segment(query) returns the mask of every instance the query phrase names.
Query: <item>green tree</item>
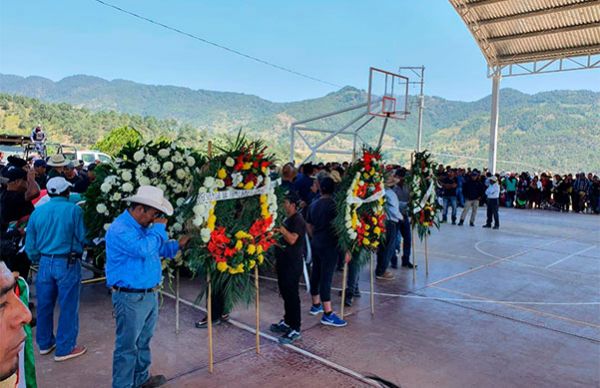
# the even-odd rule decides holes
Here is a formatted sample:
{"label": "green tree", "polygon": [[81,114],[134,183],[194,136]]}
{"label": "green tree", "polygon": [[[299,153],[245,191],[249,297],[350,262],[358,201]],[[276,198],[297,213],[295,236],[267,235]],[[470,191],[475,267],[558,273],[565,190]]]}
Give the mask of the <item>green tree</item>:
{"label": "green tree", "polygon": [[94,148],[95,148],[110,155],[117,155],[124,146],[130,143],[133,144],[142,145],[142,134],[134,128],[127,126],[114,128],[103,138],[95,144]]}

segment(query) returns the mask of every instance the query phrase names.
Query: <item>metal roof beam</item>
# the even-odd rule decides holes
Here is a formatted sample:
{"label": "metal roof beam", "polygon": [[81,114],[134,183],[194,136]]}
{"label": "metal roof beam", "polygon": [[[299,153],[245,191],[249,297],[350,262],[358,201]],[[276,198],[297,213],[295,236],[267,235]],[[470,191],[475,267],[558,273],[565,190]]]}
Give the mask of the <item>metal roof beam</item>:
{"label": "metal roof beam", "polygon": [[475,8],[478,7],[485,6],[507,1],[508,0],[478,0],[474,1],[471,1],[464,4],[465,5],[469,7]]}
{"label": "metal roof beam", "polygon": [[600,27],[600,22],[593,22],[579,25],[562,27],[553,29],[543,30],[525,33],[515,34],[493,37],[488,37],[487,39],[489,43],[494,43],[513,40],[514,39],[520,39],[536,37],[544,35],[551,34],[563,33],[593,28]]}
{"label": "metal roof beam", "polygon": [[[469,23],[470,25],[477,24],[481,26],[526,18],[534,17],[543,15],[547,15],[556,13],[569,11],[583,8],[596,6],[600,4],[600,0],[590,0],[588,1],[579,3],[571,4],[544,9],[510,15],[501,17],[485,19],[478,20],[477,23]],[[471,6],[468,3],[467,6]]]}
{"label": "metal roof beam", "polygon": [[522,62],[527,62],[535,60],[543,60],[563,58],[571,56],[596,55],[600,53],[600,44],[598,45],[573,47],[553,50],[545,50],[533,52],[522,53],[520,54],[499,56],[497,59],[498,65]]}

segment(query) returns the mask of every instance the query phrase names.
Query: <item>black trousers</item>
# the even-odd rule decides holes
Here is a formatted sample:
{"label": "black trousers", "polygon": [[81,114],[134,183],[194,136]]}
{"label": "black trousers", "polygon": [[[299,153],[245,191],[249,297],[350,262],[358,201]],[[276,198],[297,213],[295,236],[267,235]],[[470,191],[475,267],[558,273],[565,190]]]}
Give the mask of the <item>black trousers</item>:
{"label": "black trousers", "polygon": [[299,332],[301,324],[301,303],[299,293],[299,284],[303,269],[302,258],[278,258],[276,264],[276,268],[279,290],[280,294],[284,301],[284,321],[290,328]]}
{"label": "black trousers", "polygon": [[331,287],[333,276],[337,262],[338,252],[334,244],[337,242],[332,242],[332,246],[327,247],[323,247],[313,244],[312,247],[312,268],[310,280],[311,290],[311,295],[315,296],[320,294],[321,302],[327,302],[331,301]]}
{"label": "black trousers", "polygon": [[498,212],[499,200],[497,199],[489,199],[488,197],[487,202],[487,218],[486,225],[491,226],[492,221],[492,217],[494,221],[494,226],[499,226],[499,216]]}
{"label": "black trousers", "polygon": [[398,237],[398,226],[397,222],[387,221],[385,223],[386,233],[386,237],[385,244],[381,245],[380,246],[377,253],[377,263],[375,272],[377,276],[383,275],[386,271],[391,263],[392,257],[395,253],[396,242]]}

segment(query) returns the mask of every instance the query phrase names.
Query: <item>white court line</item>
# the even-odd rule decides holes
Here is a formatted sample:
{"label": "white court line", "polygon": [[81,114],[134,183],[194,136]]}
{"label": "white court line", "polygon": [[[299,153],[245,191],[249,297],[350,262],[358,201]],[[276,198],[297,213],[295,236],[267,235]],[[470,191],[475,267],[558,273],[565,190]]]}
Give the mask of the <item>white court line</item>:
{"label": "white court line", "polygon": [[[340,372],[372,386],[381,388],[380,384],[355,371],[338,364],[315,354],[293,345],[288,344],[284,345],[280,345],[305,356],[313,359]],[[244,330],[253,334],[256,334],[256,329],[230,318],[227,322],[234,326]],[[195,309],[206,312],[206,309],[182,298],[179,298],[180,302]],[[274,342],[279,343],[277,338],[261,331],[258,332],[260,336]],[[161,291],[162,294],[175,300],[176,300],[176,296],[164,291]]]}
{"label": "white court line", "polygon": [[564,261],[579,254],[584,253],[593,249],[597,247],[595,245],[591,245],[593,246],[587,248],[571,254],[549,265],[545,267],[547,269]]}
{"label": "white court line", "polygon": [[[393,293],[373,292],[373,294],[377,296],[394,297],[409,299],[419,299],[443,301],[456,302],[481,303],[504,304],[527,305],[540,305],[563,306],[576,306],[580,305],[593,306],[600,305],[600,302],[549,302],[527,301],[495,300],[478,297],[480,299],[450,298],[411,294],[401,294]],[[277,279],[262,275],[259,275],[259,278],[277,283]],[[341,288],[331,287],[332,290],[341,291]],[[433,288],[447,290],[444,288],[436,286],[432,286]],[[447,291],[453,292],[451,289]]]}

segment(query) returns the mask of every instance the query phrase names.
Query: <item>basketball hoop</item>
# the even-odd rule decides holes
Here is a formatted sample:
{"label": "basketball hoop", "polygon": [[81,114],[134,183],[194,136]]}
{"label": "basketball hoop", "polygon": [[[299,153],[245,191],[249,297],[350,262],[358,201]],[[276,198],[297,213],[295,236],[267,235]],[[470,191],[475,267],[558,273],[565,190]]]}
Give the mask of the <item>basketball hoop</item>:
{"label": "basketball hoop", "polygon": [[368,104],[368,114],[375,116],[394,119],[406,119],[408,114],[408,94],[409,80],[407,77],[391,72],[371,67],[369,75]]}
{"label": "basketball hoop", "polygon": [[384,114],[389,117],[395,115],[396,113],[396,98],[388,96],[384,96],[382,100],[382,108],[381,112]]}

